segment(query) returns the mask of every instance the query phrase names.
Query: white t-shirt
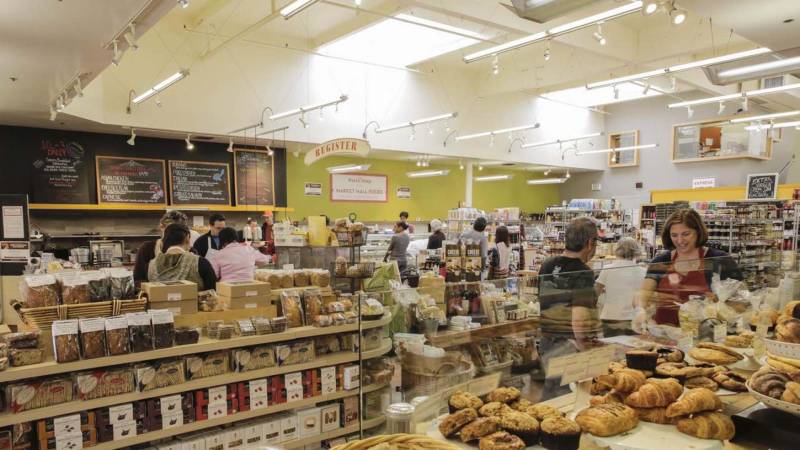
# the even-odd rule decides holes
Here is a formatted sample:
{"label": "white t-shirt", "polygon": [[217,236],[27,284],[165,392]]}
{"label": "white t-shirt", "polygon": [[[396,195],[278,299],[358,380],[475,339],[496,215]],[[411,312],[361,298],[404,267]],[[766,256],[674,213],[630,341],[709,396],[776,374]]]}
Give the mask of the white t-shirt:
{"label": "white t-shirt", "polygon": [[634,299],[641,286],[646,274],[646,269],[629,260],[615,260],[600,272],[597,282],[605,286],[604,302],[600,316],[600,320],[632,320],[634,313]]}
{"label": "white t-shirt", "polygon": [[499,265],[498,269],[501,271],[506,271],[509,269],[510,259],[510,247],[503,242],[499,242],[496,246],[499,256]]}

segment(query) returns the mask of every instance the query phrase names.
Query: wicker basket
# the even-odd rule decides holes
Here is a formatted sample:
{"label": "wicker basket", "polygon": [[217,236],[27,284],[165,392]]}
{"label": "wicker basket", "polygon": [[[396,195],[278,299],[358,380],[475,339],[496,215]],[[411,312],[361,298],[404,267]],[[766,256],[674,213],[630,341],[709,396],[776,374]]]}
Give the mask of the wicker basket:
{"label": "wicker basket", "polygon": [[403,354],[401,359],[402,375],[402,381],[404,392],[413,392],[416,396],[429,395],[442,391],[454,385],[470,381],[474,377],[475,369],[473,362],[459,352],[449,352],[443,357],[427,357],[409,353]]}
{"label": "wicker basket", "polygon": [[36,326],[40,329],[50,329],[53,321],[71,319],[115,316],[121,314],[145,311],[148,299],[134,299],[132,300],[121,300],[53,306],[33,308],[25,308],[18,302],[12,305],[24,323]]}
{"label": "wicker basket", "polygon": [[409,434],[394,434],[392,435],[381,435],[354,441],[334,447],[332,450],[367,450],[381,444],[387,444],[398,450],[461,450],[461,448],[447,441],[440,440],[421,435]]}

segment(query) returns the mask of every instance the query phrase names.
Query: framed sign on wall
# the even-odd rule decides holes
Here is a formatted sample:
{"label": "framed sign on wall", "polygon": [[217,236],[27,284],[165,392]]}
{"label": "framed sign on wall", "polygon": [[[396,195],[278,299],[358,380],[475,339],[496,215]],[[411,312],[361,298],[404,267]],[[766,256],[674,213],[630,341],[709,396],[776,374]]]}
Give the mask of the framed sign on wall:
{"label": "framed sign on wall", "polygon": [[196,206],[203,207],[207,206],[230,205],[230,179],[229,164],[221,163],[169,160],[170,197],[172,205]]}
{"label": "framed sign on wall", "polygon": [[388,177],[384,175],[350,174],[337,174],[335,173],[330,175],[331,186],[330,201],[349,202],[388,202]]}
{"label": "framed sign on wall", "polygon": [[164,160],[143,158],[133,158],[102,156],[97,156],[96,160],[98,204],[167,204],[165,188],[166,171]]}
{"label": "framed sign on wall", "polygon": [[234,149],[234,168],[236,205],[249,205],[270,206],[275,205],[274,176],[274,167],[273,156],[266,151]]}
{"label": "framed sign on wall", "polygon": [[[608,166],[612,168],[621,167],[633,167],[639,165],[639,149],[632,149],[634,150],[614,151],[608,154]],[[631,147],[639,145],[639,130],[610,133],[608,137],[608,142],[609,148],[614,149],[624,147]]]}
{"label": "framed sign on wall", "polygon": [[775,199],[777,195],[779,173],[767,173],[763,174],[748,174],[746,188],[746,199]]}

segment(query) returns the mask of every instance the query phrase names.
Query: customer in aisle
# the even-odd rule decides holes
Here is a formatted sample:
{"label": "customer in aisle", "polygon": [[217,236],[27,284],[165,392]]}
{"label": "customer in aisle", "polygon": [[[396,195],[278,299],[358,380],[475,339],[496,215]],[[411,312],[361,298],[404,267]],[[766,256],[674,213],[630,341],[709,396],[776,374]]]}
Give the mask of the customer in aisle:
{"label": "customer in aisle", "polygon": [[491,250],[490,265],[490,279],[503,279],[508,277],[511,253],[509,232],[507,226],[499,226],[495,232],[495,247]]}
{"label": "customer in aisle", "polygon": [[175,210],[167,210],[159,221],[158,230],[161,236],[158,240],[147,241],[140,245],[137,251],[134,269],[134,281],[137,286],[143,281],[148,281],[148,269],[150,261],[154,259],[157,254],[161,253],[161,243],[166,227],[174,223],[186,225],[188,221],[187,216],[182,212]]}
{"label": "customer in aisle", "polygon": [[216,289],[216,277],[210,263],[204,258],[190,252],[189,249],[190,233],[185,224],[173,223],[166,227],[161,242],[161,251],[148,265],[148,281],[158,282],[185,280],[197,283],[199,290]]}
{"label": "customer in aisle", "polygon": [[242,230],[242,234],[244,242],[252,243],[256,243],[262,241],[262,232],[261,228],[253,218],[248,218],[245,226]]}
{"label": "customer in aisle", "polygon": [[219,250],[220,248],[219,232],[226,227],[225,218],[222,214],[214,213],[209,217],[209,232],[202,235],[195,242],[193,246],[194,251],[199,255],[204,257],[208,255],[209,250]]}
{"label": "customer in aisle", "polygon": [[[546,369],[549,362],[553,357],[563,356],[590,348],[599,335],[601,328],[597,313],[597,302],[594,273],[587,265],[596,252],[598,235],[596,223],[592,218],[582,217],[571,220],[565,231],[565,250],[561,255],[551,256],[543,262],[539,272],[539,300],[541,313],[540,326],[541,333],[540,348],[540,361],[542,370]],[[545,379],[541,400],[552,398],[569,392],[569,388],[561,387],[560,376]]]}
{"label": "customer in aisle", "polygon": [[[653,321],[659,325],[679,326],[678,312],[679,306],[689,300],[690,296],[699,295],[716,301],[716,295],[710,290],[714,275],[718,274],[721,280],[730,279],[742,280],[743,276],[737,264],[726,252],[705,246],[708,240],[708,234],[703,220],[695,210],[687,208],[676,211],[665,222],[661,238],[666,251],[662,252],[653,259],[647,272],[637,304],[642,308],[654,308]],[[640,310],[633,324],[636,329],[641,330],[644,320],[650,316]]]}
{"label": "customer in aisle", "polygon": [[482,264],[482,279],[486,279],[486,272],[488,252],[488,240],[484,233],[487,225],[487,220],[483,217],[478,217],[473,223],[472,229],[462,232],[459,238],[460,243],[466,244],[470,243],[475,244],[480,244]]}
{"label": "customer in aisle", "polygon": [[390,259],[397,261],[399,271],[402,274],[407,265],[407,259],[406,255],[410,240],[410,235],[406,232],[408,227],[406,223],[399,221],[394,225],[394,234],[390,241],[389,247],[383,261],[387,261]]}
{"label": "customer in aisle", "polygon": [[255,267],[265,265],[269,263],[269,258],[252,247],[248,242],[242,243],[237,242],[237,233],[235,229],[227,227],[220,231],[219,236],[222,249],[207,257],[218,281],[251,281],[254,279]]}
{"label": "customer in aisle", "polygon": [[401,211],[399,215],[400,221],[406,224],[407,231],[409,234],[413,234],[415,229],[415,228],[412,224],[408,223],[409,213],[406,211]]}
{"label": "customer in aisle", "polygon": [[428,239],[427,248],[430,250],[441,249],[446,238],[444,233],[441,229],[443,225],[441,221],[437,219],[433,219],[430,223],[430,228],[431,234]]}
{"label": "customer in aisle", "polygon": [[640,246],[636,240],[626,236],[617,242],[615,252],[616,259],[603,268],[594,286],[599,297],[598,302],[601,307],[600,319],[602,323],[604,337],[611,337],[621,335],[631,335],[636,334],[630,325],[634,315],[635,298],[646,274],[646,268],[642,265],[638,265],[636,260],[641,254]]}

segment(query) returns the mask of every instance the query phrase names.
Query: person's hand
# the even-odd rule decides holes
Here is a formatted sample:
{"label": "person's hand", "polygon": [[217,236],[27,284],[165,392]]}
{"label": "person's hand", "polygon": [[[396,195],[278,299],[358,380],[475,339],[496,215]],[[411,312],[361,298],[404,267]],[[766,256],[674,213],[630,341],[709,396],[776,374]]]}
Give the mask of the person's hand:
{"label": "person's hand", "polygon": [[636,308],[634,312],[634,316],[632,320],[631,325],[633,331],[638,334],[647,334],[646,321],[647,323],[647,314],[645,308]]}

